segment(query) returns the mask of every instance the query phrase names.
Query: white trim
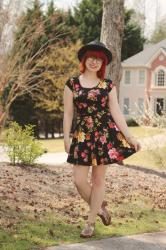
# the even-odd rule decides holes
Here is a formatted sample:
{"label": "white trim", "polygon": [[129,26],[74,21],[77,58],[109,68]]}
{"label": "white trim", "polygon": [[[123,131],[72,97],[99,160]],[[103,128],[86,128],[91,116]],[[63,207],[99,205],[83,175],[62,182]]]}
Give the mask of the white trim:
{"label": "white trim", "polygon": [[142,64],[135,65],[131,65],[131,63],[129,64],[125,63],[121,63],[122,66],[125,71],[125,68],[131,68],[129,69],[135,68],[133,69],[140,67],[149,68],[151,68],[147,66]]}
{"label": "white trim", "polygon": [[[162,88],[166,87],[166,67],[162,66],[164,65],[159,65],[159,67],[158,65],[152,73],[152,82],[151,87],[154,88]],[[165,81],[164,86],[161,86],[155,85],[155,76],[157,73],[158,72],[160,71],[158,70],[163,70],[165,73]]]}
{"label": "white trim", "polygon": [[157,58],[160,53],[164,53],[165,57],[166,55],[166,53],[164,49],[162,48],[158,49],[157,51],[150,59],[145,65],[148,67],[150,67],[152,62]]}

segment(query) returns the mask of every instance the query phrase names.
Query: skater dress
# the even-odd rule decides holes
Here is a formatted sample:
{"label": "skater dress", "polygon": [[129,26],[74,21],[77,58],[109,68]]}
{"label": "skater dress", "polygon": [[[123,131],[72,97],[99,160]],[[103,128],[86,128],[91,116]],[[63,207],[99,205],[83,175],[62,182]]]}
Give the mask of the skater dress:
{"label": "skater dress", "polygon": [[65,85],[67,85],[73,93],[73,102],[77,112],[76,121],[76,125],[73,132],[72,139],[70,146],[69,153],[67,157],[67,162],[72,164],[79,165],[89,166],[106,165],[119,162],[137,152],[134,147],[134,146],[128,143],[123,134],[117,126],[110,112],[108,102],[108,94],[112,89],[114,85],[111,79],[100,80],[97,85],[91,88],[87,88],[82,86],[79,79],[79,76],[73,76],[66,81]]}

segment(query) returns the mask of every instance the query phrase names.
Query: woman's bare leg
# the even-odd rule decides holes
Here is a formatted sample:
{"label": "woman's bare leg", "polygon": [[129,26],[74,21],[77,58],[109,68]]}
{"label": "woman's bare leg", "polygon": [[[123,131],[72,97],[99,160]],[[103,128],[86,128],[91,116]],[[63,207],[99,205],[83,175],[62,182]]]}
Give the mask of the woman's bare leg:
{"label": "woman's bare leg", "polygon": [[99,165],[97,166],[93,166],[92,171],[92,187],[90,199],[90,209],[88,219],[91,223],[93,223],[95,222],[98,211],[102,210],[101,209],[101,206],[104,199],[105,187],[105,175],[107,167],[107,165]]}
{"label": "woman's bare leg", "polygon": [[92,188],[90,184],[87,179],[90,167],[88,166],[78,165],[74,165],[73,168],[73,174],[74,180],[73,180],[76,187],[79,193],[84,200],[89,204],[90,204],[91,188]]}
{"label": "woman's bare leg", "polygon": [[[84,200],[88,203],[88,204],[90,208],[90,202],[91,198],[92,188],[91,184],[89,183],[87,179],[88,179],[88,175],[90,167],[89,166],[77,165],[73,165],[73,180],[76,187],[78,191],[78,192]],[[96,171],[95,171],[98,166],[94,166],[92,169],[92,175],[91,180],[93,184],[93,180],[96,175]],[[102,213],[102,210],[101,205],[98,211],[100,213]]]}

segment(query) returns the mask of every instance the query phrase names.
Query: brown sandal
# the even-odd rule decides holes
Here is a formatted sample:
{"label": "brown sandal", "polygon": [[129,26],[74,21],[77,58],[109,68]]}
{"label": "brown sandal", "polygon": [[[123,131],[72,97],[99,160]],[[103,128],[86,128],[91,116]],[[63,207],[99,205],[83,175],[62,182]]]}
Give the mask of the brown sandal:
{"label": "brown sandal", "polygon": [[85,226],[85,227],[80,234],[80,237],[87,238],[92,237],[94,235],[95,227],[95,223],[93,223],[87,222]]}
{"label": "brown sandal", "polygon": [[104,200],[101,207],[102,209],[102,213],[98,213],[97,215],[101,218],[104,225],[107,226],[111,224],[111,217],[109,213],[105,207],[108,205],[107,201]]}

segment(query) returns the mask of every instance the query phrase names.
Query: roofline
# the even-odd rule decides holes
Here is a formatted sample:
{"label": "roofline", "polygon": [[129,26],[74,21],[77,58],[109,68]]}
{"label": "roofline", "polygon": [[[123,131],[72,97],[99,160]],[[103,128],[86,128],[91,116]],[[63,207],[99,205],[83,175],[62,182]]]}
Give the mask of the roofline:
{"label": "roofline", "polygon": [[161,47],[156,51],[155,55],[154,53],[153,55],[150,59],[146,64],[146,66],[150,67],[151,65],[151,64],[155,58],[158,58],[156,57],[160,54],[159,53],[163,52],[165,55],[166,57],[166,53],[162,47]]}
{"label": "roofline", "polygon": [[[131,67],[131,63],[129,61],[129,65],[128,62],[125,61],[127,61],[133,57],[137,56],[139,54],[144,53],[144,51],[149,49],[151,47],[155,47],[156,45],[164,41],[166,41],[166,39],[164,39],[158,43],[154,44],[151,46],[147,48],[146,48],[132,56],[126,59],[121,62],[122,65],[128,67],[128,66]],[[164,49],[165,45],[161,45],[161,43],[160,46],[157,51],[156,51],[154,55],[152,55],[152,56],[145,65],[132,65],[132,67],[137,67],[144,66],[142,67],[146,66],[150,68],[151,67],[147,64],[149,64],[149,60],[150,62],[154,56],[158,53],[158,51],[162,50],[162,51],[166,56],[166,51]]]}

